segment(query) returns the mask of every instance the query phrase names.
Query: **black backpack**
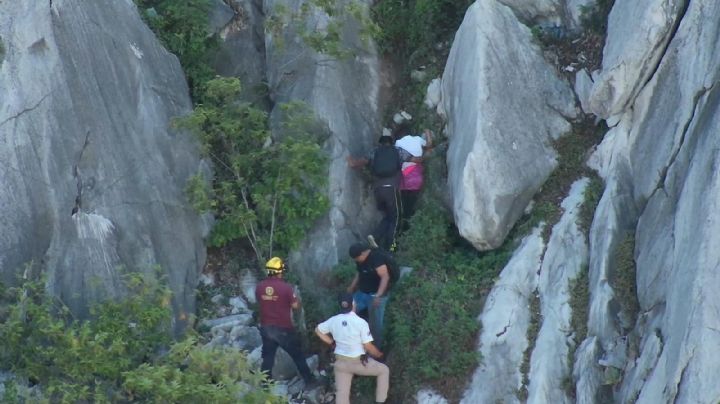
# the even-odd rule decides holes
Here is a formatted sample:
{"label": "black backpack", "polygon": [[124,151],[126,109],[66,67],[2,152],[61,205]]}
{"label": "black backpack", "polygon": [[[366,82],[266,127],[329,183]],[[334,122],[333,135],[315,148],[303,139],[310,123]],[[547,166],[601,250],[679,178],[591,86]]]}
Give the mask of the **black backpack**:
{"label": "black backpack", "polygon": [[391,177],[400,172],[402,165],[399,152],[393,145],[383,145],[376,149],[372,160],[371,171],[374,176],[381,178]]}
{"label": "black backpack", "polygon": [[393,286],[399,281],[400,277],[400,269],[398,264],[395,258],[393,253],[390,252],[378,247],[379,248],[373,248],[373,251],[377,252],[383,259],[384,262],[387,267],[390,278],[389,287]]}

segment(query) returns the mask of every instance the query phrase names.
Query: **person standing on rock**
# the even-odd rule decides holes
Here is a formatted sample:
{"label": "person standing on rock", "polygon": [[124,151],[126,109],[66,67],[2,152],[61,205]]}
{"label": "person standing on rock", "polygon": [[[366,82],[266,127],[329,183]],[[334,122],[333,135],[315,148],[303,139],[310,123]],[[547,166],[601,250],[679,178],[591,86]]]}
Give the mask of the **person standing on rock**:
{"label": "person standing on rock", "polygon": [[291,314],[292,309],[299,310],[301,305],[296,295],[293,287],[283,279],[284,272],[288,269],[282,259],[278,257],[272,257],[266,264],[267,278],[257,284],[255,294],[259,306],[260,316],[260,332],[262,340],[262,361],[261,370],[271,379],[277,348],[279,347],[285,350],[293,360],[301,376],[304,380],[307,388],[314,387],[318,382],[311,372],[302,354],[300,338],[292,323]]}
{"label": "person standing on rock", "polygon": [[[383,358],[383,354],[373,343],[373,339],[367,322],[361,318],[355,313],[356,305],[351,294],[346,293],[339,295],[340,313],[319,324],[316,328],[315,333],[323,342],[329,345],[335,344],[334,352],[336,360],[334,366],[334,371],[336,387],[336,404],[349,404],[352,380],[354,375],[365,376],[377,376],[375,400],[378,403],[384,403],[387,399],[389,387],[389,370],[388,366],[375,360]],[[368,354],[373,358],[368,358]]]}
{"label": "person standing on rock", "polygon": [[364,243],[357,243],[350,246],[349,255],[356,263],[357,272],[346,292],[353,293],[357,313],[367,309],[368,313],[369,326],[377,346],[382,347],[384,327],[384,313],[388,298],[388,293],[390,286],[390,270],[386,255]]}
{"label": "person standing on rock", "polygon": [[[402,171],[400,187],[399,186],[402,210],[402,223],[401,228],[403,232],[408,228],[408,221],[415,212],[415,206],[424,183],[424,167],[420,162],[414,161],[407,161],[402,164]],[[395,144],[397,148],[405,150],[415,158],[425,158],[425,154],[432,148],[432,133],[429,129],[425,129],[422,136],[413,135],[410,126],[406,121],[398,125],[394,132]]]}
{"label": "person standing on rock", "polygon": [[393,136],[383,134],[379,139],[379,144],[370,155],[364,158],[355,158],[351,156],[347,157],[348,165],[352,168],[359,168],[368,166],[374,178],[373,183],[373,190],[377,206],[384,216],[372,234],[374,240],[384,249],[390,251],[395,251],[395,240],[401,209],[401,205],[399,197],[402,163],[410,161],[421,162],[423,157],[414,157],[404,149],[395,148]]}

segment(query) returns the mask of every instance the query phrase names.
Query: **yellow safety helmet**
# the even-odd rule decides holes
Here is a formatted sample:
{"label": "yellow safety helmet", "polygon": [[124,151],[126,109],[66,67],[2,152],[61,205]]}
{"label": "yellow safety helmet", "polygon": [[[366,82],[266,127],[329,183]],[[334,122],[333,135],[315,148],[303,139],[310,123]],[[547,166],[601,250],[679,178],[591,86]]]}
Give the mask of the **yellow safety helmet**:
{"label": "yellow safety helmet", "polygon": [[276,275],[282,273],[287,269],[284,262],[281,258],[277,257],[273,257],[267,261],[265,267],[267,271],[268,275]]}

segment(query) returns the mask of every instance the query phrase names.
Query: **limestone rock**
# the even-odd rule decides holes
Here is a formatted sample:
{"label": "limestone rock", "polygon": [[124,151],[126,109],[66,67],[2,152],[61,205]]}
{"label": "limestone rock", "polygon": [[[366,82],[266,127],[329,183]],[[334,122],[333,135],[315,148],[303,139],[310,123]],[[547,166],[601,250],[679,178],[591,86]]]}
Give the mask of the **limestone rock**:
{"label": "limestone rock", "polygon": [[32,1],[0,1],[0,35],[6,53],[0,69],[0,170],[0,209],[4,212],[0,225],[0,275],[3,281],[12,282],[25,263],[33,261],[47,271],[49,289],[83,317],[89,303],[123,294],[120,278],[123,270],[153,273],[158,265],[170,284],[179,325],[194,309],[194,288],[205,259],[204,232],[208,227],[188,204],[184,189],[188,178],[202,168],[196,143],[189,134],[171,131],[170,118],[189,112],[191,105],[184,76],[177,59],[165,50],[140,18],[132,1],[104,1],[56,0],[51,3]]}
{"label": "limestone rock", "polygon": [[639,0],[637,1],[621,1],[614,4],[608,20],[608,33],[605,46],[603,50],[602,68],[595,82],[590,99],[590,108],[593,113],[605,119],[621,112],[631,105],[634,99],[640,92],[659,64],[677,21],[681,16],[685,1],[669,0]]}
{"label": "limestone rock", "polygon": [[[450,141],[447,157],[449,189],[453,199],[453,212],[460,234],[480,250],[492,249],[500,245],[533,196],[556,166],[556,154],[549,142],[571,130],[567,119],[577,115],[574,98],[568,83],[558,77],[553,67],[545,61],[528,28],[520,23],[509,9],[493,0],[479,0],[468,9],[465,19],[456,35],[442,80],[442,108],[447,116]],[[502,55],[495,50],[499,47],[503,49]]]}
{"label": "limestone rock", "polygon": [[440,394],[432,390],[426,389],[421,389],[417,394],[417,404],[448,404],[448,401]]}
{"label": "limestone rock", "polygon": [[227,0],[234,13],[230,21],[225,24],[220,32],[221,44],[214,61],[213,66],[220,75],[238,77],[241,81],[243,90],[241,96],[245,100],[255,102],[260,106],[265,106],[267,102],[267,90],[265,85],[267,68],[265,51],[264,26],[265,21],[262,0]]}
{"label": "limestone rock", "polygon": [[[318,54],[303,43],[293,25],[274,35],[266,35],[265,46],[270,97],[276,104],[293,100],[305,101],[313,110],[319,123],[329,134],[325,147],[330,157],[328,194],[331,206],[328,214],[318,221],[298,250],[290,256],[291,265],[306,274],[326,271],[347,256],[347,248],[375,226],[379,217],[370,187],[362,175],[349,168],[346,161],[348,155],[365,156],[376,143],[381,132],[380,115],[380,99],[381,79],[380,64],[374,44],[364,42],[352,24],[348,24],[343,45],[354,50],[357,56],[339,60],[329,55]],[[264,0],[264,11],[269,18],[280,4],[290,10],[297,10],[304,0]],[[310,29],[321,30],[327,26],[328,16],[320,10],[313,8],[305,23]],[[271,121],[277,123],[283,111],[278,106],[271,112]],[[372,1],[364,0],[358,2],[364,9]],[[281,135],[275,130],[274,136]]]}
{"label": "limestone rock", "polygon": [[575,349],[576,343],[570,335],[572,309],[569,302],[572,291],[570,287],[573,280],[577,278],[588,262],[588,245],[578,225],[579,212],[584,200],[584,192],[589,180],[583,177],[572,185],[569,194],[561,204],[564,213],[560,220],[553,228],[542,262],[538,284],[542,321],[531,356],[528,392],[528,402],[568,403],[572,402],[565,389],[562,382],[573,374],[573,364],[567,361],[568,353]]}
{"label": "limestone rock", "polygon": [[520,369],[524,359],[524,353],[529,345],[527,338],[529,324],[531,319],[530,304],[538,284],[538,273],[545,244],[541,236],[542,228],[538,227],[524,239],[502,271],[486,300],[483,311],[478,319],[482,324],[482,330],[479,341],[479,350],[483,359],[474,374],[469,387],[464,394],[461,404],[488,403],[502,402],[507,403],[518,402],[517,393],[522,383],[522,375]]}

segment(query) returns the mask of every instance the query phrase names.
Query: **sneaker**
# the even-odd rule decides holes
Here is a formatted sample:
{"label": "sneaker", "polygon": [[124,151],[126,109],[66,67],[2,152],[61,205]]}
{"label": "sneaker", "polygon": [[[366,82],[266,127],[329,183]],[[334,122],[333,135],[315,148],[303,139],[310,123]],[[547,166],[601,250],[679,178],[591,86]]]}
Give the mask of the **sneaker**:
{"label": "sneaker", "polygon": [[378,244],[377,244],[373,235],[371,234],[367,236],[367,240],[369,244],[371,247],[376,249],[378,248]]}

